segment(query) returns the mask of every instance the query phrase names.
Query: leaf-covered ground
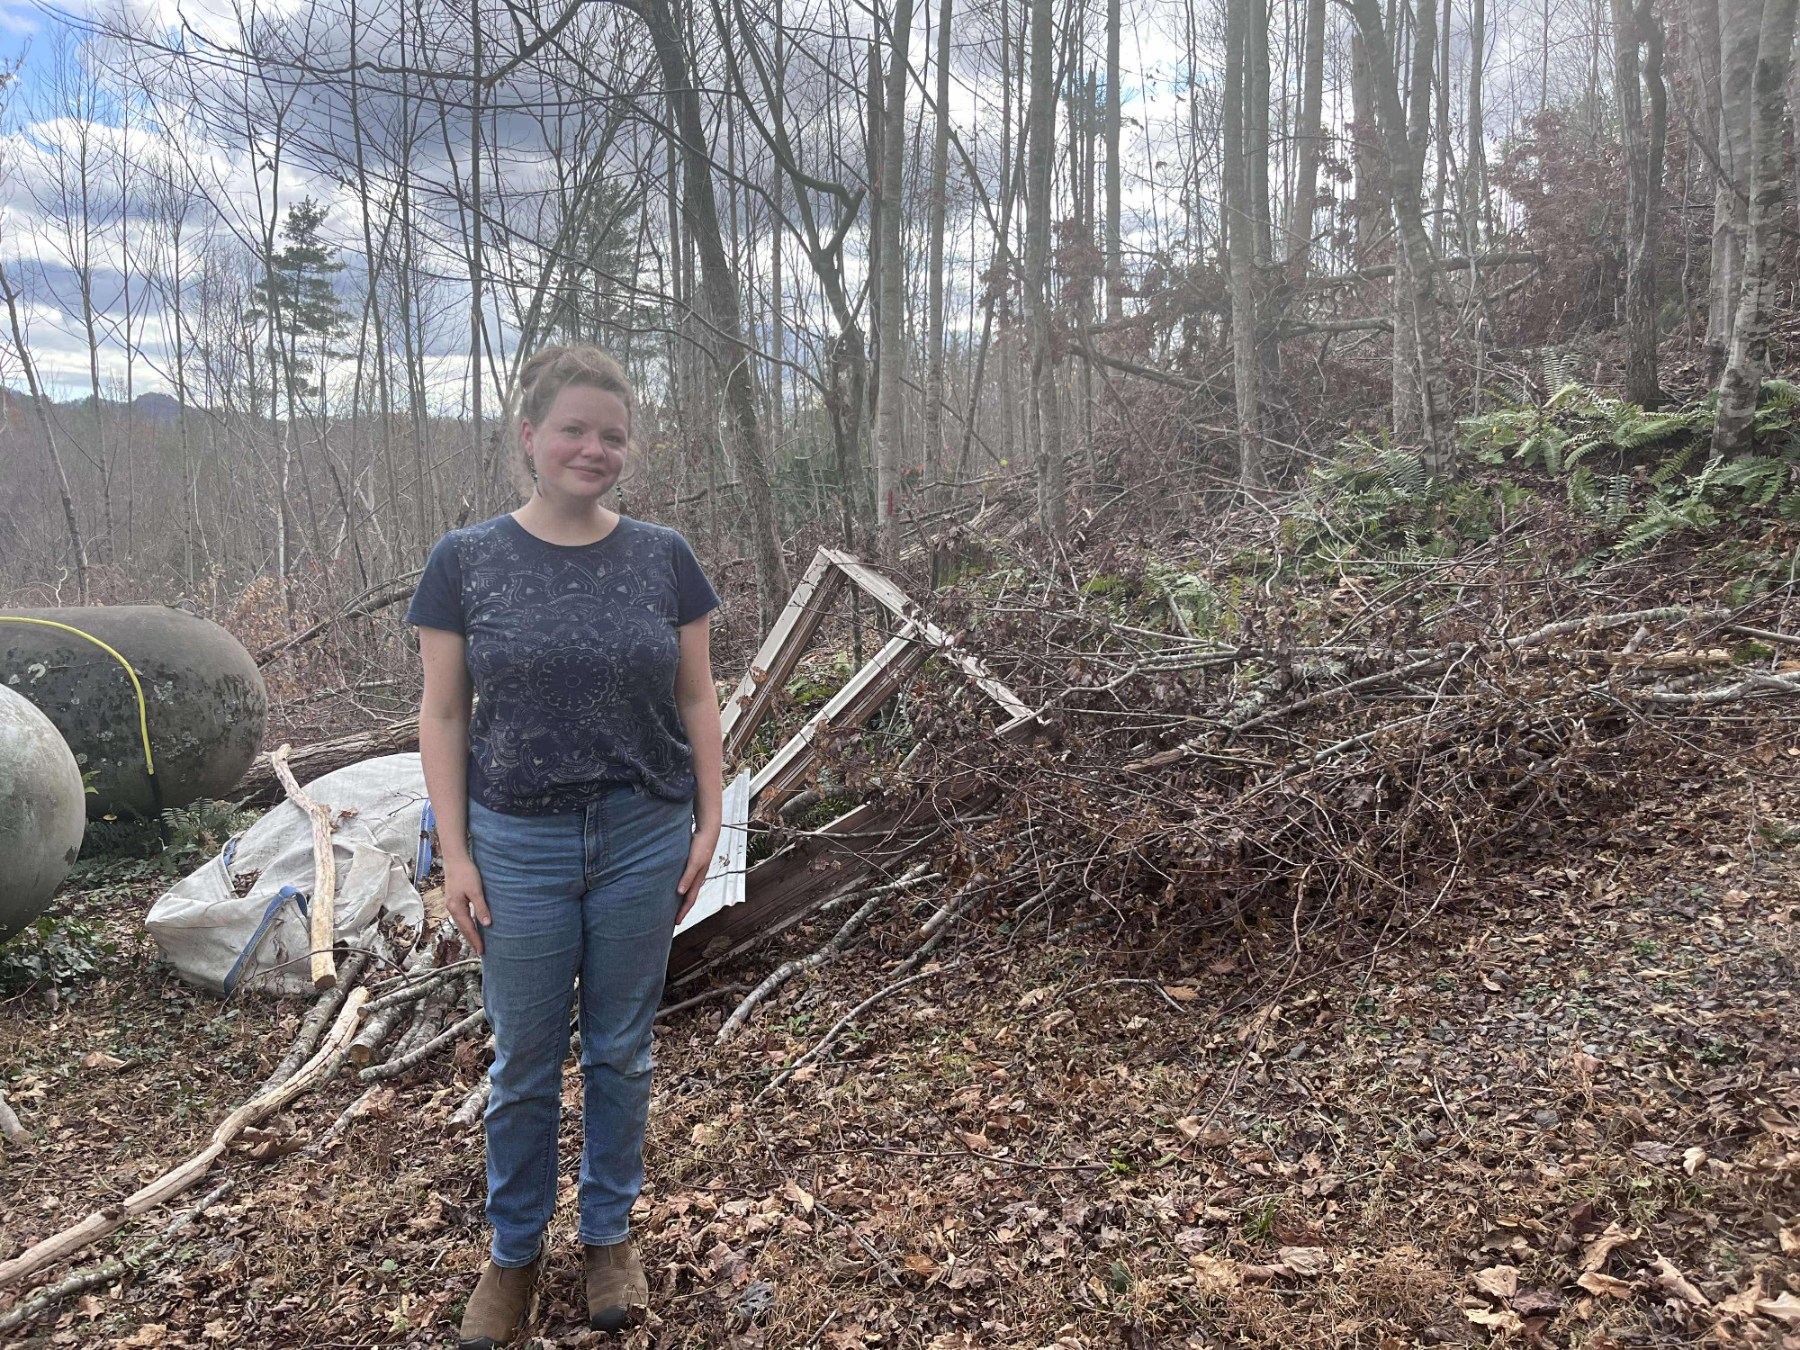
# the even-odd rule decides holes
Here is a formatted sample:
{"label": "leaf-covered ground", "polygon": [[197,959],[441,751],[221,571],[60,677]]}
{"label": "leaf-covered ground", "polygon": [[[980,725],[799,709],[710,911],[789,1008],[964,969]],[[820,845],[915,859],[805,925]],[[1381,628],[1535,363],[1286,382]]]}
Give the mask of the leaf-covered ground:
{"label": "leaf-covered ground", "polygon": [[[1701,755],[1670,763],[1662,791],[1604,829],[1543,842],[1379,933],[1273,922],[1179,950],[1104,909],[1009,930],[993,915],[942,949],[945,968],[879,1004],[821,1065],[755,1102],[768,1079],[877,988],[917,940],[918,916],[897,905],[845,959],[789,986],[724,1048],[712,1043],[729,997],[666,1018],[640,1236],[653,1277],[657,1318],[623,1343],[669,1347],[999,1347],[1399,1346],[1451,1342],[1604,1347],[1695,1343],[1800,1347],[1800,852],[1785,843],[1800,812],[1786,762],[1750,775]],[[294,1154],[357,1094],[348,1078],[295,1105],[196,1191],[88,1254],[129,1252],[228,1174],[235,1185],[125,1282],[76,1297],[0,1340],[22,1345],[323,1347],[445,1345],[482,1257],[480,1138],[444,1124],[483,1066],[471,1042],[408,1079],[322,1157]],[[285,1052],[301,1010],[195,994],[158,964],[137,923],[154,888],[141,883],[69,895],[62,905],[117,939],[99,977],[54,1005],[33,994],[0,1005],[0,1074],[34,1141],[0,1153],[0,1259],[104,1206],[188,1155]],[[573,1214],[573,1110],[564,1147],[564,1194],[537,1336],[548,1347],[606,1343],[582,1328]],[[742,982],[831,935],[830,915],[711,979]]]}

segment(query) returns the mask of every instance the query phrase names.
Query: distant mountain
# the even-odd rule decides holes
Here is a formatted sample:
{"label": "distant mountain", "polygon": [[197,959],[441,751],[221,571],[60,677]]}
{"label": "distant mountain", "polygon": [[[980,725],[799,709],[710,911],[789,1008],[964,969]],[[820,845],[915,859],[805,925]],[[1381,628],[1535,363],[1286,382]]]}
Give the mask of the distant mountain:
{"label": "distant mountain", "polygon": [[[122,399],[101,399],[102,406],[108,410],[109,416],[119,416],[128,410],[136,420],[163,425],[175,424],[180,418],[180,404],[173,396],[160,392],[149,392],[138,396],[127,405]],[[91,395],[51,403],[53,407],[74,412],[86,412],[94,405]],[[6,393],[22,406],[29,406],[29,396],[21,390],[7,389]]]}
{"label": "distant mountain", "polygon": [[141,394],[133,400],[131,406],[136,416],[141,420],[172,425],[180,419],[180,405],[174,397],[159,392]]}

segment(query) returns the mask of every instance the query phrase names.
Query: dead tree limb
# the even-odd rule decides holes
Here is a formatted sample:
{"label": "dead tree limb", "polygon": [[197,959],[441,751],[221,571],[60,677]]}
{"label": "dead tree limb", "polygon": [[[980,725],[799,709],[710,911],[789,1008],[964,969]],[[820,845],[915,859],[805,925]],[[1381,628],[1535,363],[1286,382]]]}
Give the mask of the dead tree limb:
{"label": "dead tree limb", "polygon": [[277,1086],[293,1075],[311,1056],[326,1028],[331,1026],[351,988],[355,986],[372,960],[372,953],[359,951],[347,957],[336,985],[318,997],[304,1019],[295,1040],[287,1053],[263,1084],[261,1090],[265,1091]]}
{"label": "dead tree limb", "polygon": [[362,1069],[358,1076],[363,1082],[377,1082],[398,1076],[474,1030],[486,1021],[485,1010],[478,1009],[416,1048],[380,1065]]}
{"label": "dead tree limb", "polygon": [[[383,727],[294,749],[287,760],[293,772],[310,780],[340,768],[378,756],[416,751],[418,747],[418,718],[416,714]],[[272,805],[282,800],[283,788],[272,767],[271,756],[264,754],[254,760],[239,786],[239,800],[247,805]]]}
{"label": "dead tree limb", "polygon": [[918,864],[896,882],[866,892],[864,902],[844,923],[829,941],[812,953],[785,963],[772,972],[746,996],[721,1027],[716,1037],[716,1044],[723,1044],[745,1025],[753,1012],[793,977],[805,971],[814,969],[840,956],[889,894],[921,883],[926,877],[929,864]]}
{"label": "dead tree limb", "polygon": [[368,588],[339,611],[298,633],[281,639],[260,649],[252,658],[258,667],[266,666],[282,655],[322,634],[338,622],[355,617],[365,617],[411,598],[423,569]]}
{"label": "dead tree limb", "polygon": [[752,1099],[754,1104],[792,1078],[798,1070],[821,1057],[842,1031],[866,1011],[893,994],[920,981],[958,969],[962,963],[956,962],[926,970],[890,984],[854,1007],[834,1024],[814,1047],[777,1075]]}
{"label": "dead tree limb", "polygon": [[0,1332],[10,1331],[52,1309],[68,1297],[110,1284],[137,1269],[174,1239],[184,1229],[232,1189],[235,1180],[227,1178],[198,1200],[193,1207],[175,1219],[158,1235],[125,1254],[73,1272],[62,1280],[38,1290],[29,1298],[0,1314]]}
{"label": "dead tree limb", "polygon": [[467,1094],[448,1118],[447,1125],[453,1129],[472,1129],[482,1123],[490,1093],[491,1082],[485,1072],[479,1084]]}
{"label": "dead tree limb", "polygon": [[318,1138],[307,1145],[303,1152],[305,1157],[314,1158],[319,1156],[358,1119],[369,1113],[381,1093],[386,1090],[378,1084],[367,1089],[349,1104]]}
{"label": "dead tree limb", "polygon": [[904,975],[916,970],[947,937],[952,923],[976,896],[984,892],[989,881],[985,873],[978,871],[971,875],[957,893],[926,921],[922,928],[925,940],[897,967],[897,973]]}
{"label": "dead tree limb", "polygon": [[231,1113],[214,1131],[206,1148],[118,1203],[94,1213],[80,1223],[38,1243],[0,1266],[0,1290],[14,1286],[38,1271],[63,1260],[123,1227],[130,1219],[158,1207],[198,1182],[242,1131],[262,1121],[325,1079],[348,1047],[368,996],[366,988],[352,990],[325,1040],[307,1064],[283,1084],[260,1093]]}

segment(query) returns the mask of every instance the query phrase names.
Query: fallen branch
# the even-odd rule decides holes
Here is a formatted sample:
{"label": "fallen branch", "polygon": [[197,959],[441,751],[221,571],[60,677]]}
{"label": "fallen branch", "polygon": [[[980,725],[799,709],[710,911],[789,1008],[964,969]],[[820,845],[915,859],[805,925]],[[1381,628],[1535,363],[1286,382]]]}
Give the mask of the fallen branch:
{"label": "fallen branch", "polygon": [[94,1213],[80,1223],[38,1243],[0,1266],[0,1289],[8,1288],[46,1267],[67,1258],[123,1227],[128,1220],[155,1208],[197,1183],[243,1130],[257,1124],[324,1080],[352,1038],[367,998],[367,989],[352,990],[323,1044],[307,1063],[282,1085],[261,1092],[231,1113],[214,1131],[207,1147],[183,1164],[173,1168],[120,1202]]}
{"label": "fallen branch", "polygon": [[423,569],[370,587],[339,611],[296,634],[283,638],[260,649],[252,659],[258,667],[266,666],[278,657],[323,633],[338,622],[352,617],[365,617],[411,598]]}
{"label": "fallen branch", "polygon": [[[378,756],[416,751],[418,747],[418,716],[414,715],[377,729],[294,749],[287,759],[293,772],[311,780],[340,768]],[[247,805],[274,805],[282,799],[283,787],[273,768],[270,755],[264,753],[253,762],[239,785],[238,800]]]}
{"label": "fallen branch", "polygon": [[896,992],[925,979],[960,969],[961,961],[954,962],[923,971],[890,984],[851,1009],[832,1026],[815,1046],[774,1077],[753,1099],[753,1105],[789,1080],[798,1070],[821,1057],[843,1030],[862,1014]]}
{"label": "fallen branch", "polygon": [[1752,673],[1735,683],[1715,689],[1693,692],[1684,692],[1652,689],[1631,691],[1629,697],[1663,705],[1711,706],[1736,700],[1757,691],[1789,695],[1800,694],[1800,677]]}
{"label": "fallen branch", "polygon": [[326,1028],[332,1024],[350,991],[366,970],[372,959],[372,953],[360,951],[347,956],[337,984],[317,998],[302,1023],[293,1045],[264,1082],[259,1091],[266,1091],[289,1079],[311,1056]]}
{"label": "fallen branch", "polygon": [[948,935],[951,924],[977,895],[984,892],[989,881],[985,873],[975,872],[952,898],[921,926],[925,939],[896,970],[898,974],[906,974],[917,969]]}
{"label": "fallen branch", "polygon": [[459,973],[467,973],[478,970],[480,962],[476,959],[467,959],[439,967],[410,967],[395,988],[388,989],[372,999],[368,1011],[372,1014],[415,1002],[424,997],[438,983]]}
{"label": "fallen branch", "polygon": [[308,912],[310,933],[310,971],[315,990],[330,989],[337,981],[334,956],[336,867],[331,809],[313,799],[300,787],[287,763],[292,747],[284,742],[270,757],[271,767],[291,800],[305,812],[311,823],[314,858],[314,884]]}
{"label": "fallen branch", "polygon": [[[1474,258],[1464,257],[1443,258],[1432,265],[1434,270],[1446,272],[1514,265],[1539,264],[1542,256],[1532,252],[1515,251],[1484,254]],[[1305,290],[1321,290],[1392,277],[1396,272],[1395,264],[1378,264],[1344,273],[1318,276],[1310,279],[1304,285]]]}
{"label": "fallen branch", "polygon": [[788,961],[772,972],[745,997],[720,1028],[714,1043],[723,1044],[745,1025],[754,1010],[796,975],[818,967],[840,955],[889,894],[922,881],[927,873],[928,864],[918,864],[897,881],[867,893],[864,903],[844,923],[829,941],[809,955]]}
{"label": "fallen branch", "polygon": [[448,1118],[447,1126],[454,1129],[472,1129],[483,1122],[491,1087],[490,1079],[484,1074],[479,1084],[468,1093]]}
{"label": "fallen branch", "polygon": [[315,1158],[320,1156],[330,1144],[343,1134],[355,1120],[369,1113],[381,1093],[391,1091],[376,1085],[366,1090],[348,1105],[327,1129],[303,1150],[304,1157]]}
{"label": "fallen branch", "polygon": [[54,1308],[64,1299],[111,1283],[140,1268],[155,1253],[165,1247],[184,1229],[232,1189],[234,1180],[227,1178],[201,1198],[192,1208],[176,1218],[158,1235],[121,1257],[114,1257],[72,1273],[62,1280],[38,1290],[28,1299],[0,1314],[0,1332],[10,1331]]}
{"label": "fallen branch", "polygon": [[654,1015],[653,1020],[659,1020],[717,998],[743,993],[749,987],[740,983],[731,983],[714,988],[661,1008]]}
{"label": "fallen branch", "polygon": [[363,1082],[377,1082],[398,1076],[474,1030],[486,1021],[485,1009],[478,1009],[423,1044],[382,1064],[360,1070],[358,1077]]}

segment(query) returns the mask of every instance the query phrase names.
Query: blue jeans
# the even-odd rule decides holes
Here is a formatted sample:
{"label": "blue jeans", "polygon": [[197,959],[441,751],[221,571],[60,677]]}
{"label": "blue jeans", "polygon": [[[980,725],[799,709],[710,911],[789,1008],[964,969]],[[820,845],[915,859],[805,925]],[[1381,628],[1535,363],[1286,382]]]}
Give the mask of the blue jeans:
{"label": "blue jeans", "polygon": [[676,890],[691,844],[692,804],[672,802],[620,786],[579,812],[539,817],[508,816],[469,802],[469,837],[493,923],[484,931],[483,996],[496,1047],[486,1116],[488,1215],[494,1264],[520,1268],[536,1258],[556,1201],[562,1072],[569,1045],[569,1021],[579,977],[584,1142],[580,1175],[580,1238],[592,1246],[622,1241],[629,1233],[628,1215],[643,1183],[642,1152],[650,1098],[652,1022],[662,992],[679,897]]}

